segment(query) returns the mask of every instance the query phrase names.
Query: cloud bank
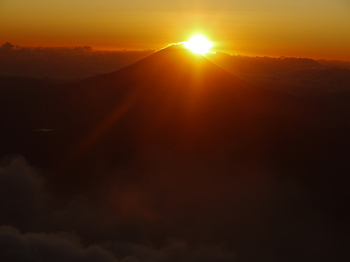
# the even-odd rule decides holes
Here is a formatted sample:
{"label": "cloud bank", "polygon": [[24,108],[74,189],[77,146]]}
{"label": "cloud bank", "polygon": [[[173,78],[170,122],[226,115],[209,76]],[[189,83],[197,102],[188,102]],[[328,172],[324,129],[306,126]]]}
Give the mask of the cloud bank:
{"label": "cloud bank", "polygon": [[183,261],[235,261],[235,253],[224,244],[203,244],[196,242],[189,242],[185,240],[170,240],[158,246],[145,240],[138,242],[121,241],[120,236],[125,229],[119,225],[117,220],[109,215],[86,198],[78,196],[64,204],[49,192],[40,170],[34,168],[20,155],[4,157],[0,169],[0,261],[30,261],[105,262],[114,262],[118,261],[127,262],[158,261],[162,262]]}
{"label": "cloud bank", "polygon": [[65,233],[50,234],[42,233],[27,233],[23,234],[16,228],[9,226],[0,226],[0,261],[7,261],[19,262],[26,261],[45,261],[86,262],[114,262],[119,261],[110,252],[96,245],[84,247],[78,238],[73,235]]}
{"label": "cloud bank", "polygon": [[68,48],[51,48],[37,47],[33,48],[25,47],[20,47],[7,42],[0,47],[0,74],[3,76],[16,76],[42,78],[63,79],[76,79],[85,78],[104,73],[112,72],[131,64],[153,53],[153,50],[137,51],[130,51],[126,50],[118,51],[97,51],[88,46]]}

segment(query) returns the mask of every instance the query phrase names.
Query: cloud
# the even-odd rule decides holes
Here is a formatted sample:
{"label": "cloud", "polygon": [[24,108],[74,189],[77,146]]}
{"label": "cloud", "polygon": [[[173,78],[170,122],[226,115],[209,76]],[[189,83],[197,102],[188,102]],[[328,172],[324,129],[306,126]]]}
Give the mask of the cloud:
{"label": "cloud", "polygon": [[30,166],[22,156],[16,155],[18,156],[9,156],[3,159],[0,168],[0,223],[5,224],[11,223],[22,227],[23,228],[36,227],[40,225],[46,208],[46,201],[48,201],[48,196],[44,189],[45,182],[41,177],[37,175],[39,171]]}
{"label": "cloud", "polygon": [[47,129],[44,128],[40,129],[36,129],[31,131],[34,132],[45,132],[43,133],[55,131],[55,129]]}
{"label": "cloud", "polygon": [[87,262],[117,262],[119,257],[121,262],[149,262],[153,261],[164,262],[188,262],[192,261],[203,262],[227,262],[235,260],[235,255],[231,252],[220,246],[216,245],[194,245],[186,242],[176,241],[158,249],[146,244],[140,245],[122,242],[114,242],[101,245],[95,245],[84,246],[79,238],[73,234],[64,232],[58,233],[22,233],[17,228],[10,226],[0,226],[0,261],[44,261]]}
{"label": "cloud", "polygon": [[3,44],[1,48],[4,50],[12,51],[14,48],[14,47],[18,48],[18,46],[14,46],[14,45],[8,42],[4,43],[6,44]]}
{"label": "cloud", "polygon": [[283,57],[278,58],[268,57],[255,57],[231,56],[224,53],[209,54],[210,59],[228,71],[256,85],[267,89],[271,89],[294,94],[316,94],[321,95],[349,90],[350,80],[350,61],[335,61],[321,60],[317,61],[312,59],[305,58]]}
{"label": "cloud", "polygon": [[[116,205],[125,208],[130,204],[132,213],[139,213],[141,207],[152,208],[153,199],[147,199],[149,192],[146,187],[127,187],[128,181],[118,185],[118,180],[109,180],[105,183],[114,185],[109,187],[102,185],[104,191],[118,192],[111,197],[116,200],[108,204],[101,194],[102,201],[92,200],[83,196],[74,196],[64,201],[51,193],[42,176],[43,172],[34,168],[20,155],[6,157],[0,166],[0,226],[0,255],[0,261],[73,261],[77,262],[84,261],[161,262],[180,262],[195,261],[200,262],[257,261],[268,260],[272,256],[278,260],[297,261],[302,257],[320,259],[340,250],[339,257],[346,257],[345,234],[338,231],[337,226],[332,219],[305,201],[305,197],[296,183],[288,180],[279,183],[279,191],[274,191],[275,197],[269,204],[259,203],[260,211],[249,213],[246,209],[255,204],[256,198],[247,201],[249,194],[235,190],[235,197],[219,198],[212,203],[208,200],[192,193],[196,182],[185,181],[189,189],[176,185],[174,178],[168,174],[168,183],[178,189],[178,193],[171,191],[168,195],[154,191],[154,177],[144,181],[154,193],[154,197],[163,196],[165,204],[177,208],[173,211],[168,211],[169,216],[159,221],[149,221],[139,216],[123,218],[123,212],[115,212]],[[247,183],[243,188],[251,188],[254,194],[258,194],[258,190]],[[168,169],[176,171],[172,165],[160,170],[162,175]],[[191,210],[181,212],[181,205],[189,205]],[[170,200],[180,195],[184,197],[178,201]],[[200,185],[209,190],[209,185]],[[240,194],[245,200],[239,200]],[[217,208],[214,203],[220,203]]]}
{"label": "cloud", "polygon": [[[125,226],[120,226],[117,217],[109,214],[111,210],[107,207],[98,207],[86,198],[81,196],[74,197],[66,204],[57,204],[57,200],[47,190],[44,179],[40,176],[40,171],[30,166],[26,160],[20,155],[14,155],[3,158],[0,170],[0,225],[0,261],[73,261],[77,262],[84,261],[115,261],[132,262],[155,261],[163,262],[182,261],[234,261],[234,254],[223,246],[193,243],[185,241],[172,241],[159,247],[154,246],[151,242],[140,242],[136,239],[126,241],[122,234],[128,227],[138,235],[144,230],[141,225]],[[80,236],[85,241],[90,246],[83,246]]]}
{"label": "cloud", "polygon": [[236,255],[224,246],[226,245],[190,243],[186,241],[172,241],[160,248],[156,248],[149,244],[136,244],[121,242],[107,243],[102,246],[114,253],[118,257],[123,257],[122,262],[154,261],[165,262],[188,262],[192,261],[203,262],[224,262],[235,261]]}
{"label": "cloud", "polygon": [[86,198],[80,196],[76,196],[68,200],[62,200],[52,194],[48,189],[40,171],[30,166],[22,156],[18,155],[9,155],[3,159],[0,168],[0,224],[11,225],[16,227],[24,231],[44,231],[48,232],[57,231],[70,231],[74,230],[84,235],[92,235],[94,236],[104,234],[117,225],[116,218],[113,219],[107,214],[105,209],[99,208],[93,204]]}
{"label": "cloud", "polygon": [[118,260],[108,251],[96,245],[84,247],[78,238],[73,235],[65,233],[57,234],[35,233],[27,233],[23,234],[17,229],[10,226],[0,226],[0,261],[50,261],[81,262],[117,262]]}
{"label": "cloud", "polygon": [[72,79],[85,78],[104,73],[115,71],[133,63],[155,52],[151,50],[139,51],[103,51],[93,50],[90,46],[85,46],[69,48],[22,47],[6,42],[0,49],[0,71],[2,76],[15,76],[40,78],[45,77],[59,79]]}

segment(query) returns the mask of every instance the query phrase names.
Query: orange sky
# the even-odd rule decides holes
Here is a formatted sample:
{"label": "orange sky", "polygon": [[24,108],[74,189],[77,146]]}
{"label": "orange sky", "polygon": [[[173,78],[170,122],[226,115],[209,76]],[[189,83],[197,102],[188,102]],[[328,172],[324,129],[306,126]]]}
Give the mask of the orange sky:
{"label": "orange sky", "polygon": [[281,0],[233,0],[182,0],[176,1],[150,0],[146,1],[138,0],[119,1],[113,0],[62,0],[58,1],[38,0],[0,0],[0,44],[7,42],[22,46],[78,46],[89,45],[96,49],[159,49],[171,43],[185,41],[194,33],[201,33],[205,35],[215,43],[215,50],[236,54],[248,55],[289,56],[336,59],[350,60],[350,2],[346,0],[297,0],[293,1]]}

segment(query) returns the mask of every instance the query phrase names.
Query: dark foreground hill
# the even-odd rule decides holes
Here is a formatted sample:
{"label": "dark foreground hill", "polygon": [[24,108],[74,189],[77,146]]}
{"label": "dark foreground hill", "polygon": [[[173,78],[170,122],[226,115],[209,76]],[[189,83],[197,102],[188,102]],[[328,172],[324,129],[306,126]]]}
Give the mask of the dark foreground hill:
{"label": "dark foreground hill", "polygon": [[129,232],[122,234],[112,226],[91,233],[88,229],[80,229],[79,233],[91,241],[94,237],[105,240],[117,237],[135,240],[146,238],[156,242],[173,236],[195,241],[226,242],[241,255],[241,261],[292,261],[303,258],[314,261],[329,255],[325,249],[344,257],[349,220],[348,201],[349,195],[350,119],[349,93],[334,94],[327,96],[297,97],[270,91],[265,87],[254,87],[228,73],[202,56],[195,55],[179,46],[171,46],[119,71],[72,83],[64,84],[32,79],[1,78],[0,98],[1,120],[1,156],[20,154],[45,173],[49,188],[63,198],[79,195],[85,196],[112,213],[120,223],[126,223]]}

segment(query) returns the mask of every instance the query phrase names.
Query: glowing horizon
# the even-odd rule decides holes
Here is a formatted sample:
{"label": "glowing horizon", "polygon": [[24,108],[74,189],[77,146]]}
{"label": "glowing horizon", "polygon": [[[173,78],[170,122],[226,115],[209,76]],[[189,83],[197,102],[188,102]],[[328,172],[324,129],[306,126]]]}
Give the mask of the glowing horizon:
{"label": "glowing horizon", "polygon": [[36,47],[41,46],[61,47],[84,46],[90,46],[98,50],[145,50],[149,49],[158,50],[167,45],[187,39],[196,32],[200,32],[207,36],[215,42],[215,51],[251,56],[296,57],[322,58],[344,60],[350,60],[350,17],[348,13],[350,5],[344,1],[317,0],[306,0],[302,2],[283,2],[276,0],[269,0],[262,2],[254,0],[232,2],[221,0],[217,1],[209,0],[198,2],[179,1],[175,3],[164,2],[159,0],[151,0],[146,3],[139,0],[126,3],[119,3],[109,0],[102,0],[98,2],[90,0],[64,0],[57,2],[38,0],[29,1],[25,0],[3,0],[0,5],[0,44],[9,42],[15,45]]}

